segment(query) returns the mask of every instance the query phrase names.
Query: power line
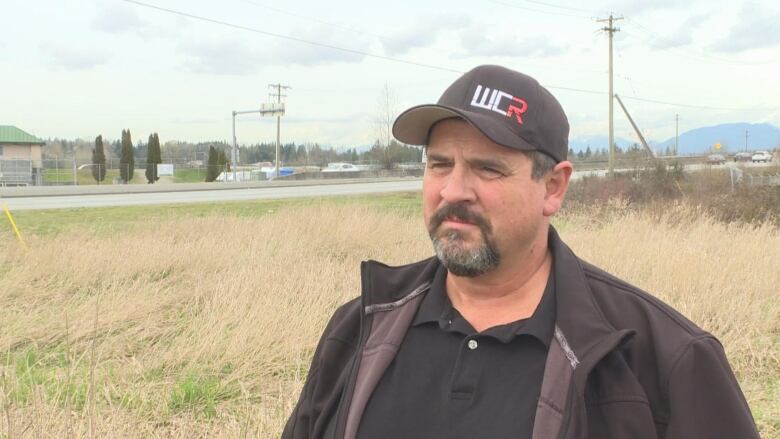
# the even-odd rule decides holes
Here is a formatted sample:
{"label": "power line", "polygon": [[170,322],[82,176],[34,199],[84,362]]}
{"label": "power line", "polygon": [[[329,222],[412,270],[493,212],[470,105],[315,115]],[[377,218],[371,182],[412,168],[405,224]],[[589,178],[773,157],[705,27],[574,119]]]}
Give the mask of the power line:
{"label": "power line", "polygon": [[529,3],[531,3],[552,7],[567,10],[579,12],[591,13],[591,14],[595,11],[586,10],[584,9],[574,8],[566,6],[534,0],[523,0]]}
{"label": "power line", "polygon": [[[739,66],[750,66],[774,64],[775,63],[780,62],[780,60],[762,61],[757,62],[743,61],[736,61],[704,54],[690,49],[686,49],[679,47],[671,46],[666,48],[674,51],[681,52],[681,55],[690,58],[692,53],[696,56],[692,56],[701,61],[713,63],[718,63]],[[670,42],[670,39],[641,24],[638,21],[627,18],[632,24],[645,31],[651,37],[649,39]],[[639,35],[632,32],[627,32],[629,35],[637,36]],[[682,54],[682,52],[688,52],[688,54]]]}
{"label": "power line", "polygon": [[722,111],[780,111],[780,108],[736,108],[708,106],[677,103],[653,99],[624,96],[623,99],[632,100],[665,105],[688,108]]}
{"label": "power line", "polygon": [[[677,107],[692,108],[697,109],[719,111],[780,111],[780,107],[776,108],[746,108],[724,107],[710,106],[687,104],[661,100],[637,97],[635,96],[622,96],[622,99],[638,101]],[[584,89],[544,84],[545,87],[549,89],[555,89],[582,93],[602,95],[609,95],[606,91]]]}
{"label": "power line", "polygon": [[378,38],[384,38],[383,36],[367,32],[363,30],[341,25],[323,20],[299,14],[264,4],[249,0],[242,0],[246,3],[248,3],[257,7],[265,8],[282,14],[305,20],[314,22],[339,29],[364,35],[367,35]]}
{"label": "power line", "polygon": [[358,50],[345,48],[328,44],[316,42],[286,35],[266,31],[250,27],[227,22],[158,6],[135,0],[119,0],[124,2],[177,15],[202,21],[273,37],[284,39],[301,43],[364,56],[379,59],[442,71],[457,73],[464,73],[460,71],[443,67],[407,60],[380,55]]}
{"label": "power line", "polygon": [[592,94],[605,95],[608,93],[604,91],[592,90],[576,88],[562,86],[550,85],[545,84],[544,87],[550,89],[554,89],[570,91],[585,93]]}
{"label": "power line", "polygon": [[[197,20],[241,30],[315,46],[364,56],[394,62],[425,68],[459,74],[466,73],[459,70],[381,55],[373,54],[368,52],[340,47],[328,44],[311,41],[300,38],[269,32],[254,28],[200,16],[181,11],[165,8],[135,0],[118,0],[128,3]],[[753,109],[747,108],[727,108],[684,104],[652,99],[636,97],[623,97],[626,99],[630,99],[665,105],[712,110],[737,111],[776,111],[780,110],[776,108]],[[590,94],[604,95],[608,92],[578,88],[544,84],[548,88]]]}

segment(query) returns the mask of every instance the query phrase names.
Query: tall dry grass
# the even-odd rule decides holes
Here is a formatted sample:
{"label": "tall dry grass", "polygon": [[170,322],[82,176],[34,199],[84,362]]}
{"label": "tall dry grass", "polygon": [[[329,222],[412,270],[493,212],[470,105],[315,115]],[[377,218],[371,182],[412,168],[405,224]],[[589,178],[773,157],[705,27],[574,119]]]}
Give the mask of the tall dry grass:
{"label": "tall dry grass", "polygon": [[[359,261],[372,258],[395,264],[410,262],[432,254],[420,219],[385,209],[316,203],[309,206],[289,207],[259,218],[216,216],[140,224],[122,235],[97,237],[87,228],[53,238],[31,238],[29,252],[21,252],[10,239],[0,242],[0,437],[277,437],[299,393],[314,345],[334,308],[359,293]],[[658,295],[722,339],[765,438],[780,438],[779,339],[780,231],[772,226],[724,225],[679,205],[661,218],[628,210],[618,204],[607,210],[568,212],[557,221],[564,239],[584,258]]]}

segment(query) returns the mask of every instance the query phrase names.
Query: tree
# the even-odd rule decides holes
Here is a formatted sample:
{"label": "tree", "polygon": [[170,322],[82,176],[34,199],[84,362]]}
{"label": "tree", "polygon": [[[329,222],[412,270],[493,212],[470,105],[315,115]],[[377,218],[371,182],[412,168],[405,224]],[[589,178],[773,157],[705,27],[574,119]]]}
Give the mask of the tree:
{"label": "tree", "polygon": [[134,178],[134,166],[135,165],[134,150],[129,129],[122,131],[121,151],[120,158],[120,176],[123,182],[127,183]]}
{"label": "tree", "polygon": [[212,144],[209,148],[208,157],[208,161],[206,178],[205,182],[212,182],[216,180],[222,172],[230,171],[230,162],[224,150],[225,149],[217,149]]}
{"label": "tree", "polygon": [[94,179],[99,183],[105,179],[106,171],[105,165],[106,161],[103,142],[102,135],[98,135],[95,140],[95,147],[92,151],[92,164],[91,171]]}
{"label": "tree", "polygon": [[230,162],[224,150],[220,149],[217,153],[217,159],[218,173],[230,171],[231,170],[230,166]]}
{"label": "tree", "polygon": [[397,101],[394,93],[386,82],[380,96],[377,115],[375,121],[377,129],[377,138],[371,156],[385,168],[388,169],[392,166],[393,161],[388,150],[392,142],[392,128],[393,122],[397,113]]}
{"label": "tree", "polygon": [[219,173],[217,161],[218,161],[218,157],[217,152],[213,145],[210,145],[208,152],[207,171],[205,182],[211,182],[215,181]]}
{"label": "tree", "polygon": [[147,147],[146,172],[145,171],[146,178],[149,184],[153,184],[155,181],[159,180],[159,176],[157,174],[157,164],[161,163],[161,151],[158,133],[150,134]]}

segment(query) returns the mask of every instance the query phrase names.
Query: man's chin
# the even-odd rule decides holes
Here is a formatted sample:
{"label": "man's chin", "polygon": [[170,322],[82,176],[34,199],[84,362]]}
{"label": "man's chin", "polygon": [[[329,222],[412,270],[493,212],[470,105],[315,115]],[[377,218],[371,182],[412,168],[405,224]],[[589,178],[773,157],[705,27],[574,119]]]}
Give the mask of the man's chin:
{"label": "man's chin", "polygon": [[465,252],[471,251],[478,248],[484,244],[479,237],[472,237],[457,231],[450,231],[448,232],[437,235],[436,239],[445,247],[454,251]]}

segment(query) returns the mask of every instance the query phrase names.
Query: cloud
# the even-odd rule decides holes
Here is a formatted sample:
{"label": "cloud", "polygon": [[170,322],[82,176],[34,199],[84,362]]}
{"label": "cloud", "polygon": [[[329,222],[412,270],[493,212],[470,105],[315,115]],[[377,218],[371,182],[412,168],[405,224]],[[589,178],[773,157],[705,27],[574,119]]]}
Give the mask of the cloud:
{"label": "cloud", "polygon": [[425,47],[434,43],[438,33],[434,31],[428,32],[421,32],[418,30],[410,28],[402,32],[397,33],[388,37],[383,38],[382,43],[385,54],[392,56],[405,53],[413,49]]}
{"label": "cloud", "polygon": [[453,58],[484,57],[534,57],[541,58],[559,55],[567,51],[566,47],[554,44],[548,36],[537,36],[520,40],[513,34],[496,34],[489,37],[480,27],[473,26],[460,32],[460,38],[463,51],[456,53]]}
{"label": "cloud", "polygon": [[148,24],[140,19],[133,8],[119,3],[113,3],[109,4],[103,4],[91,22],[91,29],[109,33],[129,33],[142,32],[148,28]]}
{"label": "cloud", "polygon": [[[346,51],[278,38],[270,38],[260,37],[248,40],[187,40],[180,43],[177,50],[185,57],[185,67],[189,70],[201,73],[246,75],[254,73],[263,67],[281,65],[313,66],[346,62],[361,62],[366,56],[358,52],[368,52],[367,41],[361,44],[354,40],[348,41],[341,35],[329,30],[316,29],[302,32],[293,32],[296,38],[338,47],[349,48],[357,52]],[[253,41],[251,46],[247,41]]]}
{"label": "cloud", "polygon": [[601,9],[604,11],[613,11],[617,14],[624,14],[634,16],[635,19],[637,15],[646,12],[650,12],[674,7],[680,5],[679,0],[616,0],[604,5]]}
{"label": "cloud", "polygon": [[712,46],[715,50],[723,52],[734,53],[752,49],[768,48],[780,45],[780,34],[777,30],[777,24],[780,20],[780,13],[763,10],[752,2],[745,5],[736,18],[737,23],[724,38]]}
{"label": "cloud", "polygon": [[691,44],[693,41],[693,32],[706,21],[709,15],[703,14],[692,16],[685,20],[677,30],[673,32],[666,33],[664,29],[654,29],[656,37],[649,46],[656,50],[679,47]]}
{"label": "cloud", "polygon": [[50,63],[68,70],[86,70],[99,65],[106,64],[110,55],[100,50],[54,43],[49,43],[41,47],[41,51],[49,55]]}
{"label": "cloud", "polygon": [[178,47],[179,52],[185,56],[185,68],[193,72],[211,74],[225,74],[242,75],[254,73],[260,65],[258,53],[242,41],[234,40],[224,40],[214,41],[208,40],[197,41],[187,41],[181,43]]}
{"label": "cloud", "polygon": [[277,39],[272,46],[265,46],[260,49],[260,55],[265,58],[262,62],[266,65],[273,64],[277,65],[292,64],[303,66],[310,66],[346,62],[361,62],[366,56],[358,52],[368,53],[370,49],[367,41],[362,41],[352,38],[346,38],[342,32],[334,31],[330,29],[321,28],[313,30],[293,33],[296,38],[347,49],[343,50],[281,39]]}
{"label": "cloud", "polygon": [[434,22],[428,18],[423,19],[419,18],[412,24],[401,30],[382,38],[381,41],[386,55],[391,56],[402,54],[414,49],[427,47],[434,43],[442,31],[452,29],[458,29],[470,25],[470,20],[468,17],[452,15],[448,16],[439,16]]}

